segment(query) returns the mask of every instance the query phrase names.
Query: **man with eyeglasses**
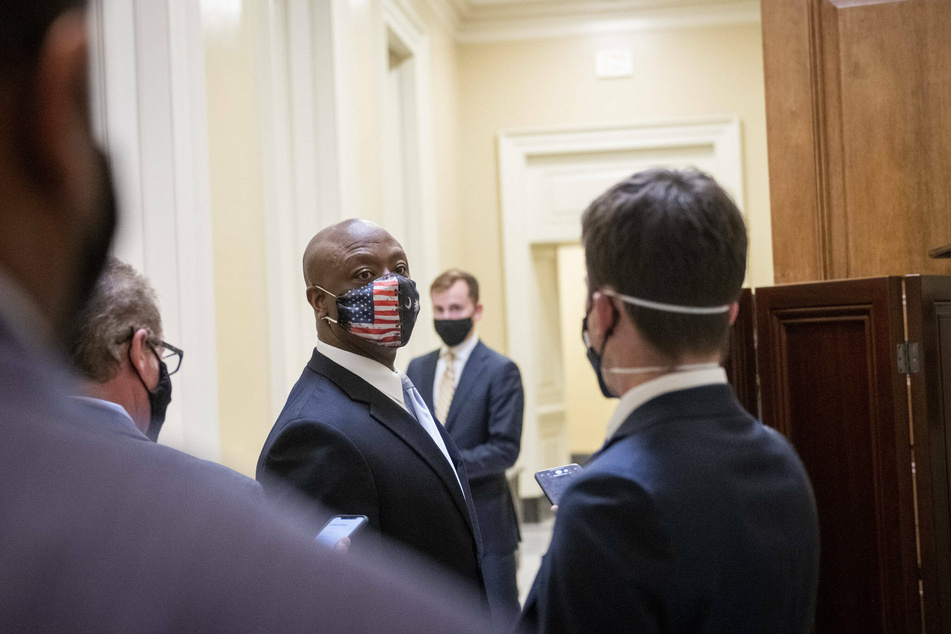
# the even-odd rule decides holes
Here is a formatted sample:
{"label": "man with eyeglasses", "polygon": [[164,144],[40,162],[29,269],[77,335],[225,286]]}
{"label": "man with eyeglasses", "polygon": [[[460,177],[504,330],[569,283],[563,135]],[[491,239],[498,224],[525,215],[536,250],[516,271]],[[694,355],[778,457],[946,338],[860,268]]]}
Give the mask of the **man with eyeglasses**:
{"label": "man with eyeglasses", "polygon": [[[161,339],[163,331],[156,293],[144,276],[116,258],[109,257],[89,299],[76,324],[68,348],[70,361],[82,377],[81,394],[75,397],[77,408],[93,410],[96,418],[116,433],[156,442],[172,395],[171,376],[180,369],[183,351]],[[255,481],[215,463],[195,459],[190,462],[196,477],[213,477],[245,494],[258,498],[263,497],[262,489]],[[180,453],[166,446],[155,450],[177,454],[173,459],[180,460]]]}

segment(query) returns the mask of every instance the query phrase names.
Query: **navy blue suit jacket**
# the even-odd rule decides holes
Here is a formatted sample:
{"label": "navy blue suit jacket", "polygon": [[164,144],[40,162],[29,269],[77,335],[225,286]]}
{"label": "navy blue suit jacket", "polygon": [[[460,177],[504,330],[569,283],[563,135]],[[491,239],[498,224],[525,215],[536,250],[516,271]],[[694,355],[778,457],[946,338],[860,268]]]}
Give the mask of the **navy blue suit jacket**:
{"label": "navy blue suit jacket", "polygon": [[818,576],[818,526],[812,490],[800,460],[784,437],[750,417],[737,403],[728,385],[711,385],[660,395],[635,410],[586,466],[562,496],[552,541],[525,605],[521,622],[526,629],[546,632],[613,631],[659,632],[808,633],[812,627]]}
{"label": "navy blue suit jacket", "polygon": [[[283,496],[288,487],[338,513],[367,515],[370,528],[425,555],[482,589],[479,530],[471,504],[465,469],[450,438],[438,424],[465,491],[465,497],[447,460],[425,430],[411,415],[372,385],[315,350],[265,442],[257,467],[257,478],[269,495]],[[363,536],[354,539],[353,549],[358,549]]]}
{"label": "navy blue suit jacket", "polygon": [[[513,465],[519,456],[524,402],[520,373],[514,362],[489,348],[480,341],[473,350],[465,365],[445,421],[441,421],[458,448],[470,479],[470,484],[481,531],[484,552],[497,554],[514,552],[520,538],[515,508],[504,471]],[[435,417],[433,387],[439,350],[411,360],[407,373]]]}

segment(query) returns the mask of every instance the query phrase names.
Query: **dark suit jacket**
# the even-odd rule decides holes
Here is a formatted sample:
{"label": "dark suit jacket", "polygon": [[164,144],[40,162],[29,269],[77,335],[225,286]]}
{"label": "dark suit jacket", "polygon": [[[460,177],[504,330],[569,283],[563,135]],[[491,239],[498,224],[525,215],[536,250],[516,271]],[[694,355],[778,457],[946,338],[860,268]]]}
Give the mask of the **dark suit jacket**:
{"label": "dark suit jacket", "polygon": [[728,385],[710,385],[661,395],[635,410],[562,495],[552,540],[525,605],[522,622],[528,629],[547,632],[612,631],[661,632],[809,633],[812,625],[818,576],[818,531],[815,505],[808,478],[794,450],[779,434],[754,420],[738,405]]}
{"label": "dark suit jacket", "polygon": [[156,444],[138,429],[131,419],[114,410],[96,403],[80,399],[73,399],[72,404],[77,414],[97,421],[103,431],[114,434],[131,443],[149,443],[153,447],[149,450],[158,457],[174,462],[188,479],[201,479],[216,483],[233,490],[239,495],[244,494],[251,500],[264,501],[264,490],[256,481],[222,465],[210,461],[202,460],[167,446]]}
{"label": "dark suit jacket", "polygon": [[77,407],[67,393],[74,380],[56,362],[21,347],[0,325],[0,632],[143,632],[205,631],[240,632],[293,631],[484,631],[483,622],[456,597],[446,598],[440,589],[392,567],[391,558],[366,560],[358,556],[342,557],[313,543],[312,536],[222,475],[221,468],[108,428],[108,423]]}
{"label": "dark suit jacket", "polygon": [[[516,549],[520,538],[515,508],[504,471],[513,465],[519,456],[524,402],[520,373],[514,362],[489,348],[480,341],[473,350],[465,365],[444,424],[459,450],[468,474],[485,553],[511,553]],[[439,350],[411,360],[407,373],[435,417],[433,387]]]}
{"label": "dark suit jacket", "polygon": [[[447,460],[425,430],[413,417],[376,388],[315,350],[267,439],[258,462],[257,477],[269,495],[282,496],[287,486],[339,513],[367,515],[372,529],[425,555],[478,587],[482,587],[478,525],[469,506],[471,498],[465,471],[451,440],[439,426],[465,490],[465,498]],[[353,548],[358,548],[362,537],[354,540]]]}

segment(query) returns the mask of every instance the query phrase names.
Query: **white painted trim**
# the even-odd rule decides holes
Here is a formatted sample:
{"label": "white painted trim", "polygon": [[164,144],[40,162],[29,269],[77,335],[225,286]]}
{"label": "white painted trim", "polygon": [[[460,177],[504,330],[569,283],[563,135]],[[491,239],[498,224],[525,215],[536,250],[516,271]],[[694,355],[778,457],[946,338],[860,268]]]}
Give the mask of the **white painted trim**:
{"label": "white painted trim", "polygon": [[310,0],[269,0],[260,25],[262,75],[261,120],[268,303],[271,414],[276,418],[311,352],[316,335],[313,314],[306,303],[301,261],[307,242],[318,230],[341,219],[345,192],[344,175],[347,168],[341,139],[346,138],[340,128],[340,41],[337,2],[315,3]]}
{"label": "white painted trim", "polygon": [[[410,156],[406,166],[409,176],[405,185],[412,188],[411,198],[418,201],[417,209],[406,210],[411,214],[408,219],[414,240],[410,245],[406,245],[412,274],[422,295],[426,295],[429,283],[439,272],[438,231],[438,218],[435,200],[435,149],[432,124],[431,56],[429,38],[425,23],[405,0],[382,0],[381,42],[383,54],[380,67],[381,91],[388,66],[388,31],[392,32],[409,51],[412,65],[412,97],[407,104],[408,129],[413,138]],[[424,302],[418,321],[419,325],[414,331],[410,344],[399,353],[398,365],[405,368],[411,358],[438,346],[436,335],[428,325],[432,318],[429,302]],[[381,121],[385,120],[381,110]]]}
{"label": "white painted trim", "polygon": [[572,0],[557,2],[519,1],[511,2],[474,2],[470,0],[427,0],[434,10],[452,30],[457,41],[469,43],[563,37],[620,32],[634,32],[667,29],[704,27],[760,23],[760,3],[755,0],[593,0]]}
{"label": "white painted trim", "polygon": [[[719,164],[717,179],[733,196],[742,211],[744,204],[740,121],[735,115],[705,118],[631,124],[504,130],[498,134],[499,183],[501,204],[508,354],[521,368],[525,395],[525,414],[523,426],[523,450],[519,460],[522,490],[531,490],[533,472],[551,465],[541,465],[541,452],[554,441],[542,435],[539,418],[562,412],[556,393],[541,394],[539,377],[543,374],[538,366],[537,346],[552,343],[537,341],[535,311],[542,309],[535,278],[542,279],[532,252],[532,247],[580,240],[580,222],[568,232],[547,232],[526,211],[525,197],[529,162],[532,158],[643,149],[657,149],[712,145]],[[568,460],[566,445],[558,441],[565,454],[561,459]],[[511,307],[528,305],[528,311],[515,310]]]}
{"label": "white painted trim", "polygon": [[116,255],[144,273],[158,292],[166,339],[187,351],[182,372],[173,379],[174,395],[161,441],[204,458],[217,459],[219,454],[217,368],[212,257],[203,37],[199,5],[189,0],[157,0],[130,2],[123,0],[97,0],[92,8],[93,24],[93,119],[114,166],[122,220],[115,247]]}

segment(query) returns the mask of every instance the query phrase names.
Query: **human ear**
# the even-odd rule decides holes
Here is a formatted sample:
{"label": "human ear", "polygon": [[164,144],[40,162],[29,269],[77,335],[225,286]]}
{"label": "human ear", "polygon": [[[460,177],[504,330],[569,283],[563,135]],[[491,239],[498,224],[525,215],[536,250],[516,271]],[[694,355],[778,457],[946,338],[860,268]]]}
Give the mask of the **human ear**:
{"label": "human ear", "polygon": [[733,302],[729,308],[729,324],[732,326],[735,322],[738,316],[739,306],[738,302]]}
{"label": "human ear", "polygon": [[480,321],[483,313],[483,306],[481,303],[477,303],[473,314],[472,319],[474,323]]}
{"label": "human ear", "polygon": [[149,334],[147,330],[143,329],[138,329],[134,334],[130,342],[129,357],[130,362],[135,370],[143,381],[151,374],[151,369],[152,365],[151,360],[154,356],[148,341]]}

